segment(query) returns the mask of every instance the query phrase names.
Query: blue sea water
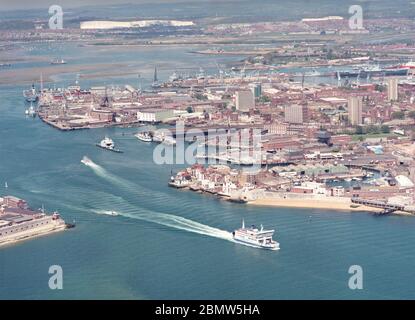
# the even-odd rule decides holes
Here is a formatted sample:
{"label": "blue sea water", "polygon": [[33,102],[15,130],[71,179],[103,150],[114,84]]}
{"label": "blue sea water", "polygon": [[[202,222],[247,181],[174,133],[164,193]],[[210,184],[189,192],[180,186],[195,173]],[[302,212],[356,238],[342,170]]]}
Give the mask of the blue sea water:
{"label": "blue sea water", "polygon": [[[210,196],[168,188],[167,183],[171,172],[185,166],[156,165],[153,160],[153,145],[139,142],[133,135],[137,128],[111,128],[66,132],[60,132],[35,119],[24,117],[25,107],[21,93],[24,87],[8,85],[0,87],[0,195],[10,194],[27,199],[32,208],[44,206],[48,211],[58,210],[68,222],[75,220],[77,225],[75,229],[0,248],[0,299],[7,299],[172,299],[415,299],[414,273],[415,257],[415,218],[394,216],[378,217],[363,213],[260,207],[229,203]],[[276,237],[282,249],[273,253],[236,244],[228,240],[229,232],[239,227],[242,219],[248,224],[259,224],[276,229]],[[348,286],[349,276],[348,270],[351,265],[360,265],[363,269],[363,290],[351,290]],[[60,265],[63,269],[63,290],[51,290],[48,286],[50,265]],[[125,153],[119,154],[108,152],[93,145],[108,134]],[[188,50],[177,49],[175,60],[184,65],[194,65]],[[137,52],[137,63],[145,65],[151,57]],[[87,155],[96,165],[90,168],[79,161]],[[72,74],[56,81],[58,85],[64,85],[76,76]],[[166,64],[165,73],[174,72],[175,66]],[[104,213],[113,210],[119,212],[120,216],[110,216]],[[100,81],[96,79],[81,84],[87,86]],[[128,78],[113,80],[119,83],[128,82]],[[2,186],[8,181],[8,190]]]}

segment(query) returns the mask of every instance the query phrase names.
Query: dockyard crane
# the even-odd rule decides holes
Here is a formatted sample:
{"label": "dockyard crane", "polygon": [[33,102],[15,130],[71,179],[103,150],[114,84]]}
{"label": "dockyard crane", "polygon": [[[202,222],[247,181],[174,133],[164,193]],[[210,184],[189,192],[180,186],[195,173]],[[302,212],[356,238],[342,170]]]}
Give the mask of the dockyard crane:
{"label": "dockyard crane", "polygon": [[223,78],[224,72],[220,67],[217,61],[215,61],[215,63],[218,69],[220,80],[221,84],[223,84],[224,80]]}
{"label": "dockyard crane", "polygon": [[141,93],[142,91],[141,75],[139,72],[138,74],[138,92]]}
{"label": "dockyard crane", "polygon": [[246,72],[244,71],[246,71],[246,67],[248,62],[249,61],[245,60],[245,63],[243,68],[241,69],[240,74],[241,78],[244,78],[246,76]]}

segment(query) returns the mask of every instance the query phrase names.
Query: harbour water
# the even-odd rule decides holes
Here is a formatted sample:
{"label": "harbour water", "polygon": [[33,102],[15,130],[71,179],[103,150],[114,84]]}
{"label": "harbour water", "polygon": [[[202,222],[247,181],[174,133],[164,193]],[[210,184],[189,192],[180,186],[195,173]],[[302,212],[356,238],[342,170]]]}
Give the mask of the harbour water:
{"label": "harbour water", "polygon": [[[173,189],[167,186],[171,171],[179,170],[183,165],[156,165],[153,161],[153,144],[140,143],[133,135],[137,128],[111,128],[65,132],[58,131],[44,124],[36,118],[26,118],[24,114],[25,106],[21,94],[23,86],[1,86],[0,91],[0,186],[7,180],[8,188],[2,188],[1,194],[11,194],[26,199],[34,209],[45,205],[46,210],[58,210],[68,223],[75,219],[77,225],[75,229],[5,247],[0,250],[0,299],[79,299],[102,298],[125,299],[311,299],[382,299],[415,298],[414,274],[415,256],[415,218],[398,216],[376,217],[366,213],[337,212],[328,210],[314,210],[256,207],[226,202],[211,196]],[[239,227],[242,219],[248,224],[263,224],[265,228],[276,228],[275,239],[280,243],[281,251],[266,251],[243,246],[230,241],[230,232]],[[348,286],[350,265],[361,265],[364,273],[364,290],[351,290]],[[63,269],[63,290],[51,290],[48,286],[50,265],[60,265]],[[109,135],[124,153],[118,154],[99,149],[94,144]],[[57,80],[57,85],[63,86],[76,76],[72,74]],[[177,53],[177,59],[189,63],[187,49]],[[85,155],[94,162],[88,167],[80,162]],[[81,84],[86,86],[99,82],[91,80]],[[113,80],[128,84],[128,78]],[[110,211],[117,211],[118,216],[109,215]],[[172,73],[176,67],[170,66]]]}

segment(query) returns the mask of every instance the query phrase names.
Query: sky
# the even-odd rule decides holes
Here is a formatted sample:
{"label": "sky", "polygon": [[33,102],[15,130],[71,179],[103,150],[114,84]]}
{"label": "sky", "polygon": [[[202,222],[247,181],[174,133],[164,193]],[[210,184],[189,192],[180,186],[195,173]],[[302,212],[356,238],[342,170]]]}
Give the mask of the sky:
{"label": "sky", "polygon": [[0,11],[13,10],[23,9],[38,8],[36,9],[44,8],[48,8],[52,5],[59,5],[63,7],[78,7],[88,5],[105,5],[114,4],[137,3],[160,2],[162,1],[158,0],[102,0],[0,0]]}
{"label": "sky", "polygon": [[[226,2],[236,2],[239,0],[0,0],[0,11],[4,11],[26,9],[37,8],[35,9],[48,8],[52,5],[61,5],[65,10],[65,7],[68,8],[78,7],[92,5],[112,5],[133,3],[137,4],[144,3],[160,3],[191,2]],[[287,1],[285,0],[275,0],[275,3]],[[362,0],[355,0],[358,1],[364,1]]]}

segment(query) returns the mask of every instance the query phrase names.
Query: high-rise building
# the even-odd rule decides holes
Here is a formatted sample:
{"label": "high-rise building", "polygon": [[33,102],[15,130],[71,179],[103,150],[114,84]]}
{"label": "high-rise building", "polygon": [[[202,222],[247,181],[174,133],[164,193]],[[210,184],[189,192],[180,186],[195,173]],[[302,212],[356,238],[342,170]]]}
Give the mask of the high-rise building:
{"label": "high-rise building", "polygon": [[236,105],[236,109],[243,112],[247,112],[251,109],[255,107],[255,101],[254,94],[249,90],[246,90],[242,91],[237,91],[235,96],[236,98],[235,103]]}
{"label": "high-rise building", "polygon": [[261,97],[262,93],[262,87],[261,83],[250,83],[249,86],[251,90],[254,95],[255,98],[257,98]]}
{"label": "high-rise building", "polygon": [[303,104],[300,105],[296,104],[295,105],[291,105],[285,106],[284,114],[285,118],[285,122],[296,124],[301,124],[307,121],[307,105]]}
{"label": "high-rise building", "polygon": [[360,97],[349,97],[348,102],[348,113],[349,121],[351,125],[359,125],[363,123],[362,111],[363,107],[362,98]]}
{"label": "high-rise building", "polygon": [[398,99],[398,79],[394,78],[390,78],[389,80],[388,78],[387,94],[388,92],[388,101],[397,101]]}

